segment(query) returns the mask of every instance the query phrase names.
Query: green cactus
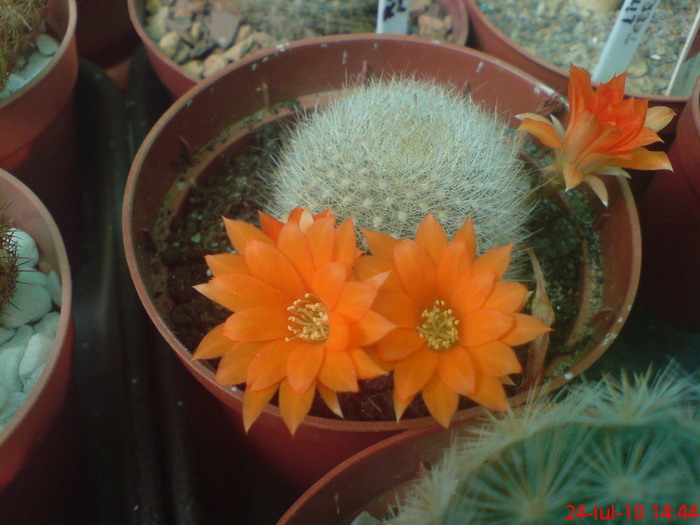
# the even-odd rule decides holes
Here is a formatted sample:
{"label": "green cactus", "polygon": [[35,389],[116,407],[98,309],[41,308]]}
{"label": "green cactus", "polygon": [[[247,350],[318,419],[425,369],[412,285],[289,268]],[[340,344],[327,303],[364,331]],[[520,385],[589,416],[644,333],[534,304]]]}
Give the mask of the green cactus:
{"label": "green cactus", "polygon": [[272,189],[264,208],[274,216],[282,216],[296,205],[307,205],[314,213],[330,207],[341,220],[352,215],[359,226],[384,232],[399,238],[413,236],[417,224],[429,211],[434,214],[451,237],[470,215],[477,231],[479,248],[484,251],[496,246],[523,240],[530,207],[531,181],[517,157],[518,146],[512,130],[494,114],[483,110],[467,96],[433,82],[394,78],[370,81],[366,86],[352,89],[296,126],[279,158],[277,168],[267,176]]}
{"label": "green cactus", "polygon": [[18,58],[23,55],[29,45],[34,39],[46,15],[48,0],[0,0],[0,91],[2,91]]}
{"label": "green cactus", "polygon": [[14,230],[4,221],[0,214],[0,313],[4,309],[5,305],[9,302],[13,295],[15,290],[18,276],[17,243],[14,237]]}
{"label": "green cactus", "polygon": [[[565,517],[582,511],[593,512],[595,506],[607,514],[613,506],[624,515],[616,520],[623,522],[653,522],[654,504],[659,514],[667,504],[675,509],[700,503],[700,383],[672,364],[652,381],[650,373],[618,379],[606,377],[597,383],[584,383],[573,388],[555,404],[546,399],[536,399],[519,411],[493,420],[474,437],[456,441],[446,453],[445,458],[430,471],[387,523],[394,525],[439,523],[444,525],[478,523],[523,525],[566,522]],[[646,513],[646,521],[627,517],[627,504],[631,510],[641,505]]]}
{"label": "green cactus", "polygon": [[[278,41],[290,41],[315,36],[347,33],[368,32],[373,30],[376,14],[376,0],[238,0],[236,4],[245,23],[252,25],[258,31],[265,32]],[[312,27],[316,32],[310,32]]]}

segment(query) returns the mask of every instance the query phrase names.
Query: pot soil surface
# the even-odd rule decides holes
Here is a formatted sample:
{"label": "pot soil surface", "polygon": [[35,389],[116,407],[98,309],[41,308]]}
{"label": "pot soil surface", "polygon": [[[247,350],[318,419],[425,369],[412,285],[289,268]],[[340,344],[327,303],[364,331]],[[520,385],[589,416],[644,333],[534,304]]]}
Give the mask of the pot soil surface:
{"label": "pot soil surface", "polygon": [[[169,220],[170,214],[162,210],[161,221],[170,220],[166,239],[154,239],[152,269],[167,272],[167,291],[173,304],[167,313],[172,330],[192,353],[204,335],[227,318],[231,313],[193,290],[193,286],[207,281],[210,277],[204,255],[233,251],[223,225],[222,217],[239,219],[259,226],[258,210],[266,192],[266,183],[262,174],[274,169],[275,155],[284,143],[285,131],[291,124],[287,121],[275,121],[258,128],[245,137],[250,146],[244,153],[226,153],[219,168],[200,178],[190,191],[180,211]],[[548,199],[541,202],[531,220],[529,244],[543,268],[548,294],[556,314],[554,331],[551,336],[546,367],[567,369],[587,344],[588,334],[579,335],[574,342],[568,340],[572,325],[578,312],[580,272],[584,258],[600,268],[599,235],[595,233],[596,216],[585,193],[575,190],[567,193],[567,200]],[[391,390],[393,386],[391,375],[361,382],[360,394],[338,394],[345,420],[395,420]],[[404,418],[424,417],[430,415],[418,395],[405,413]],[[318,397],[310,414],[323,417],[337,418]],[[526,363],[528,349],[527,345],[515,349],[521,362]],[[462,397],[459,409],[473,407],[474,403]],[[518,386],[505,386],[508,396],[516,393]],[[536,286],[531,276],[526,283],[531,290]],[[603,278],[596,284],[599,289]]]}
{"label": "pot soil surface", "polygon": [[[503,33],[527,50],[541,58],[566,70],[571,62],[590,71],[594,69],[614,24],[621,1],[605,0],[475,0],[476,5]],[[700,5],[697,0],[666,0],[659,2],[646,34],[628,70],[627,89],[647,95],[662,95],[667,87],[683,46]]]}

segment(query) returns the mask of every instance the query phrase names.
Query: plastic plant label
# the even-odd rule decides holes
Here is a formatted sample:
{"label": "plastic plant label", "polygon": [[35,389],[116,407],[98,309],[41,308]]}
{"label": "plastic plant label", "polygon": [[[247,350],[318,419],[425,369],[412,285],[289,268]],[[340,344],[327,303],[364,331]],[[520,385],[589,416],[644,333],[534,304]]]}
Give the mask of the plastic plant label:
{"label": "plastic plant label", "polygon": [[379,0],[378,4],[376,32],[380,34],[400,34],[405,35],[408,31],[408,20],[409,22],[408,12],[410,0]]}
{"label": "plastic plant label", "polygon": [[689,96],[692,92],[696,79],[700,76],[700,36],[697,31],[700,26],[700,11],[699,9],[680,55],[670,80],[669,85],[664,94],[674,96]]}
{"label": "plastic plant label", "polygon": [[597,82],[608,82],[614,75],[624,73],[629,66],[649,25],[660,0],[625,0],[619,12],[615,23],[598,62],[592,75],[592,81]]}

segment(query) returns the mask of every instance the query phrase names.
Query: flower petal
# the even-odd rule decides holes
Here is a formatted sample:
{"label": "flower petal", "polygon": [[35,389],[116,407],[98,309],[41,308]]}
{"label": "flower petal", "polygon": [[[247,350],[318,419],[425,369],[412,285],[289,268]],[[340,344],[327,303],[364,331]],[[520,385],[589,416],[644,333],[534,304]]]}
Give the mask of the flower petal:
{"label": "flower petal", "polygon": [[512,348],[499,341],[494,341],[485,345],[469,348],[469,354],[478,371],[482,374],[492,377],[498,377],[521,372],[522,366]]}
{"label": "flower petal", "polygon": [[410,327],[415,328],[420,322],[420,313],[414,300],[403,293],[396,293],[388,291],[380,291],[377,296],[372,306],[372,310],[383,316],[391,322],[399,326]]}
{"label": "flower petal", "polygon": [[337,392],[357,392],[359,389],[355,367],[351,357],[346,351],[326,351],[323,362],[318,375],[318,380],[328,388]]}
{"label": "flower petal", "polygon": [[501,337],[515,326],[514,315],[490,310],[477,310],[468,314],[460,319],[461,322],[459,326],[460,344],[469,347],[482,345],[493,341]]}
{"label": "flower petal", "polygon": [[243,418],[245,431],[247,432],[277,391],[280,385],[276,384],[259,391],[253,392],[246,390],[244,395],[243,410]]}
{"label": "flower petal", "polygon": [[[562,143],[561,139],[558,135],[556,127],[550,122],[544,119],[541,120],[533,118],[532,114],[524,114],[527,115],[517,129],[520,131],[528,132],[534,136],[544,145],[551,148],[562,148]],[[518,117],[522,117],[525,115],[518,115]]]}
{"label": "flower petal", "polygon": [[506,272],[510,263],[513,243],[493,248],[488,251],[476,259],[473,266],[472,275],[476,275],[483,272],[493,272],[498,280],[502,279]]}
{"label": "flower petal", "polygon": [[360,348],[354,348],[350,350],[350,356],[355,366],[357,378],[363,380],[375,378],[386,374],[387,372],[381,367],[370,357],[366,351]]}
{"label": "flower petal", "polygon": [[343,417],[342,411],[339,402],[338,397],[336,392],[326,387],[321,383],[317,383],[316,387],[321,397],[329,409],[335,414],[339,417]]}
{"label": "flower petal", "polygon": [[424,309],[434,301],[435,291],[435,264],[426,250],[414,241],[407,239],[403,239],[397,243],[394,249],[394,263],[403,288],[410,297],[415,300],[419,309]]}
{"label": "flower petal", "polygon": [[443,253],[438,263],[436,271],[436,292],[438,297],[451,297],[455,287],[460,280],[471,275],[471,270],[474,257],[469,255],[465,242],[453,241]]}
{"label": "flower petal", "polygon": [[458,407],[459,395],[434,376],[426,385],[422,392],[422,397],[431,415],[445,428],[449,427],[452,418]]}
{"label": "flower petal", "polygon": [[246,261],[251,274],[283,293],[289,300],[290,304],[296,299],[302,297],[306,290],[297,270],[287,257],[278,249],[274,246],[253,240],[248,242],[245,255]]}
{"label": "flower petal", "polygon": [[354,269],[357,280],[364,281],[374,276],[388,272],[390,272],[383,284],[382,289],[403,292],[402,286],[394,269],[393,262],[389,259],[385,259],[380,257],[363,255],[356,260]]}
{"label": "flower petal", "polygon": [[669,108],[664,106],[656,106],[648,109],[645,121],[644,126],[650,128],[654,131],[657,132],[664,128],[668,124],[669,124],[675,115],[675,112]]}
{"label": "flower petal", "polygon": [[351,217],[339,225],[335,230],[335,240],[333,250],[332,260],[344,265],[347,269],[349,276],[353,263],[357,256],[357,244],[354,223]]}
{"label": "flower petal", "polygon": [[307,390],[315,380],[323,360],[324,352],[324,344],[299,342],[296,346],[289,354],[286,365],[287,367],[286,374],[288,383],[294,391],[300,394]]}
{"label": "flower petal", "polygon": [[594,193],[605,207],[609,206],[608,205],[608,194],[607,189],[604,182],[599,178],[595,176],[591,175],[585,175],[584,178],[584,182],[591,188]]}
{"label": "flower petal", "polygon": [[230,273],[240,273],[247,274],[248,270],[243,256],[238,254],[228,253],[221,253],[223,254],[207,255],[205,256],[205,260],[209,268],[214,276]]}
{"label": "flower petal", "polygon": [[396,391],[394,391],[393,396],[393,404],[397,422],[400,420],[407,407],[411,404],[415,396],[410,396],[408,399],[404,400],[399,399],[396,394]]}
{"label": "flower petal", "polygon": [[209,331],[200,342],[192,357],[194,359],[212,359],[222,357],[236,342],[225,336],[223,332],[224,328],[224,324],[220,324]]}
{"label": "flower petal", "polygon": [[251,362],[246,377],[246,391],[254,392],[259,390],[263,390],[271,386],[280,382],[287,375],[287,363],[290,353],[300,344],[295,340],[288,342],[279,339],[270,342],[263,346]]}
{"label": "flower petal", "polygon": [[364,316],[351,326],[351,339],[354,344],[362,347],[374,344],[396,327],[396,325],[374,311],[370,309]]}
{"label": "flower petal", "polygon": [[440,355],[437,367],[437,373],[441,381],[455,392],[464,395],[468,395],[474,391],[475,385],[475,370],[474,365],[470,356],[462,346],[457,346]]}
{"label": "flower petal", "polygon": [[334,231],[335,217],[330,216],[314,221],[307,231],[306,234],[313,256],[314,263],[316,267],[322,266],[332,261],[334,249],[335,236]]}
{"label": "flower petal", "polygon": [[288,428],[293,436],[305,417],[309,412],[313,402],[315,391],[315,386],[311,386],[305,391],[301,393],[297,393],[290,385],[287,381],[282,381],[279,390],[279,406],[282,418]]}
{"label": "flower petal", "polygon": [[393,371],[394,377],[394,389],[397,397],[402,400],[406,400],[410,399],[423,389],[428,381],[435,371],[438,361],[438,354],[427,349],[423,351],[417,351],[397,363]]}
{"label": "flower petal", "polygon": [[262,342],[287,337],[291,334],[288,328],[288,313],[285,309],[262,307],[255,307],[237,312],[230,316],[224,323],[224,334],[231,339],[238,342]]}
{"label": "flower petal", "polygon": [[312,252],[309,246],[307,238],[302,232],[298,225],[291,223],[287,223],[280,231],[278,235],[278,248],[290,261],[306,283],[310,283],[312,277],[315,269]]}
{"label": "flower petal", "polygon": [[401,360],[405,358],[425,344],[425,340],[420,336],[416,329],[400,328],[391,331],[382,338],[377,344],[377,355],[382,362],[392,362]]}
{"label": "flower petal", "polygon": [[525,304],[529,296],[529,292],[526,286],[522,283],[510,281],[501,281],[496,283],[491,294],[483,305],[483,309],[488,310],[495,310],[510,313],[519,312]]}
{"label": "flower petal", "polygon": [[551,331],[551,329],[535,318],[525,314],[513,313],[514,325],[504,336],[500,338],[501,342],[509,346],[517,346],[531,341],[540,335]]}
{"label": "flower petal", "polygon": [[455,234],[451,243],[462,242],[465,244],[467,252],[467,257],[472,261],[476,256],[476,237],[472,219],[470,217],[463,224]]}
{"label": "flower petal", "polygon": [[372,255],[381,257],[389,260],[393,259],[393,251],[394,247],[398,241],[393,237],[385,233],[361,228],[366,243]]}
{"label": "flower petal", "polygon": [[455,312],[458,319],[460,319],[471,312],[482,309],[485,302],[492,293],[496,279],[495,273],[490,272],[477,273],[472,277],[467,277],[460,280],[455,286],[451,295],[449,304]]}
{"label": "flower petal", "polygon": [[336,304],[334,308],[334,311],[352,321],[356,321],[368,312],[377,295],[377,288],[361,282],[352,281],[346,283],[342,288]]}
{"label": "flower petal", "polygon": [[235,385],[244,383],[246,381],[247,371],[253,359],[265,343],[236,343],[234,347],[224,355],[218,365],[215,379],[217,383],[224,385]]}
{"label": "flower petal", "polygon": [[311,290],[323,303],[329,311],[335,309],[339,297],[344,284],[346,283],[347,275],[345,267],[339,263],[332,262],[323,265],[317,269],[312,278],[311,283]]}
{"label": "flower petal", "polygon": [[275,242],[277,242],[281,230],[285,223],[278,220],[272,216],[265,213],[261,211],[258,211],[258,215],[260,220],[261,226],[262,231]]}
{"label": "flower petal", "polygon": [[240,254],[244,256],[248,241],[254,240],[271,245],[275,243],[264,233],[252,225],[243,221],[224,218],[225,229],[231,243],[235,249]]}
{"label": "flower petal", "polygon": [[223,274],[212,278],[206,285],[200,285],[194,286],[198,291],[215,302],[234,312],[253,307],[263,306],[273,308],[286,308],[290,303],[290,299],[286,298],[281,292],[258,278],[242,274]]}
{"label": "flower petal", "polygon": [[667,154],[661,151],[651,151],[644,148],[639,148],[632,151],[632,158],[628,160],[622,159],[618,159],[614,161],[615,165],[623,168],[641,170],[667,170],[674,171]]}
{"label": "flower petal", "polygon": [[416,230],[415,241],[426,250],[437,266],[442,254],[448,246],[448,240],[443,228],[432,213],[428,213],[424,219],[419,224]]}
{"label": "flower petal", "polygon": [[325,347],[330,351],[345,351],[348,346],[350,338],[350,329],[346,320],[340,315],[334,312],[329,312],[329,335],[325,343]]}
{"label": "flower petal", "polygon": [[481,375],[479,375],[476,382],[475,389],[468,397],[477,403],[487,408],[494,410],[508,410],[508,401],[502,383],[497,378]]}

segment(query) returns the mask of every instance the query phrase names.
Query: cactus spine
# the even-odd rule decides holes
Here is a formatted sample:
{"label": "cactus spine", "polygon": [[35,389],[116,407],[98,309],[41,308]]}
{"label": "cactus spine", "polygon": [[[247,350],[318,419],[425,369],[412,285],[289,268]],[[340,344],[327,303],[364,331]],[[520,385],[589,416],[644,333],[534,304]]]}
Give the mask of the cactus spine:
{"label": "cactus spine", "polygon": [[700,415],[699,411],[700,387],[697,378],[686,376],[673,364],[652,381],[650,373],[635,376],[633,380],[605,378],[599,382],[579,385],[555,405],[548,405],[545,399],[536,400],[521,411],[495,420],[474,439],[456,442],[446,454],[444,461],[432,469],[396,515],[388,520],[392,525],[422,523],[460,524],[467,523],[539,524],[563,522],[568,514],[584,505],[585,512],[593,512],[594,504],[605,513],[615,504],[616,512],[625,512],[626,505],[644,507],[649,522],[653,521],[653,505],[678,507],[700,502]]}
{"label": "cactus spine", "polygon": [[17,243],[14,237],[14,229],[9,226],[0,215],[0,313],[4,309],[5,305],[9,302],[13,295],[15,290],[18,276]]}
{"label": "cactus spine", "polygon": [[45,17],[48,0],[0,0],[0,91],[2,91],[16,62],[36,36],[38,30]]}
{"label": "cactus spine", "polygon": [[495,115],[483,110],[467,96],[435,83],[410,79],[371,80],[366,86],[350,89],[348,93],[315,112],[295,127],[273,173],[267,175],[272,191],[265,206],[273,216],[280,216],[301,203],[316,213],[330,206],[341,220],[353,215],[358,226],[384,232],[399,238],[413,236],[417,224],[429,211],[435,215],[450,237],[470,215],[474,221],[480,249],[485,251],[492,247],[522,240],[529,209],[527,198],[531,190],[530,181],[517,157],[517,146],[512,130]]}

